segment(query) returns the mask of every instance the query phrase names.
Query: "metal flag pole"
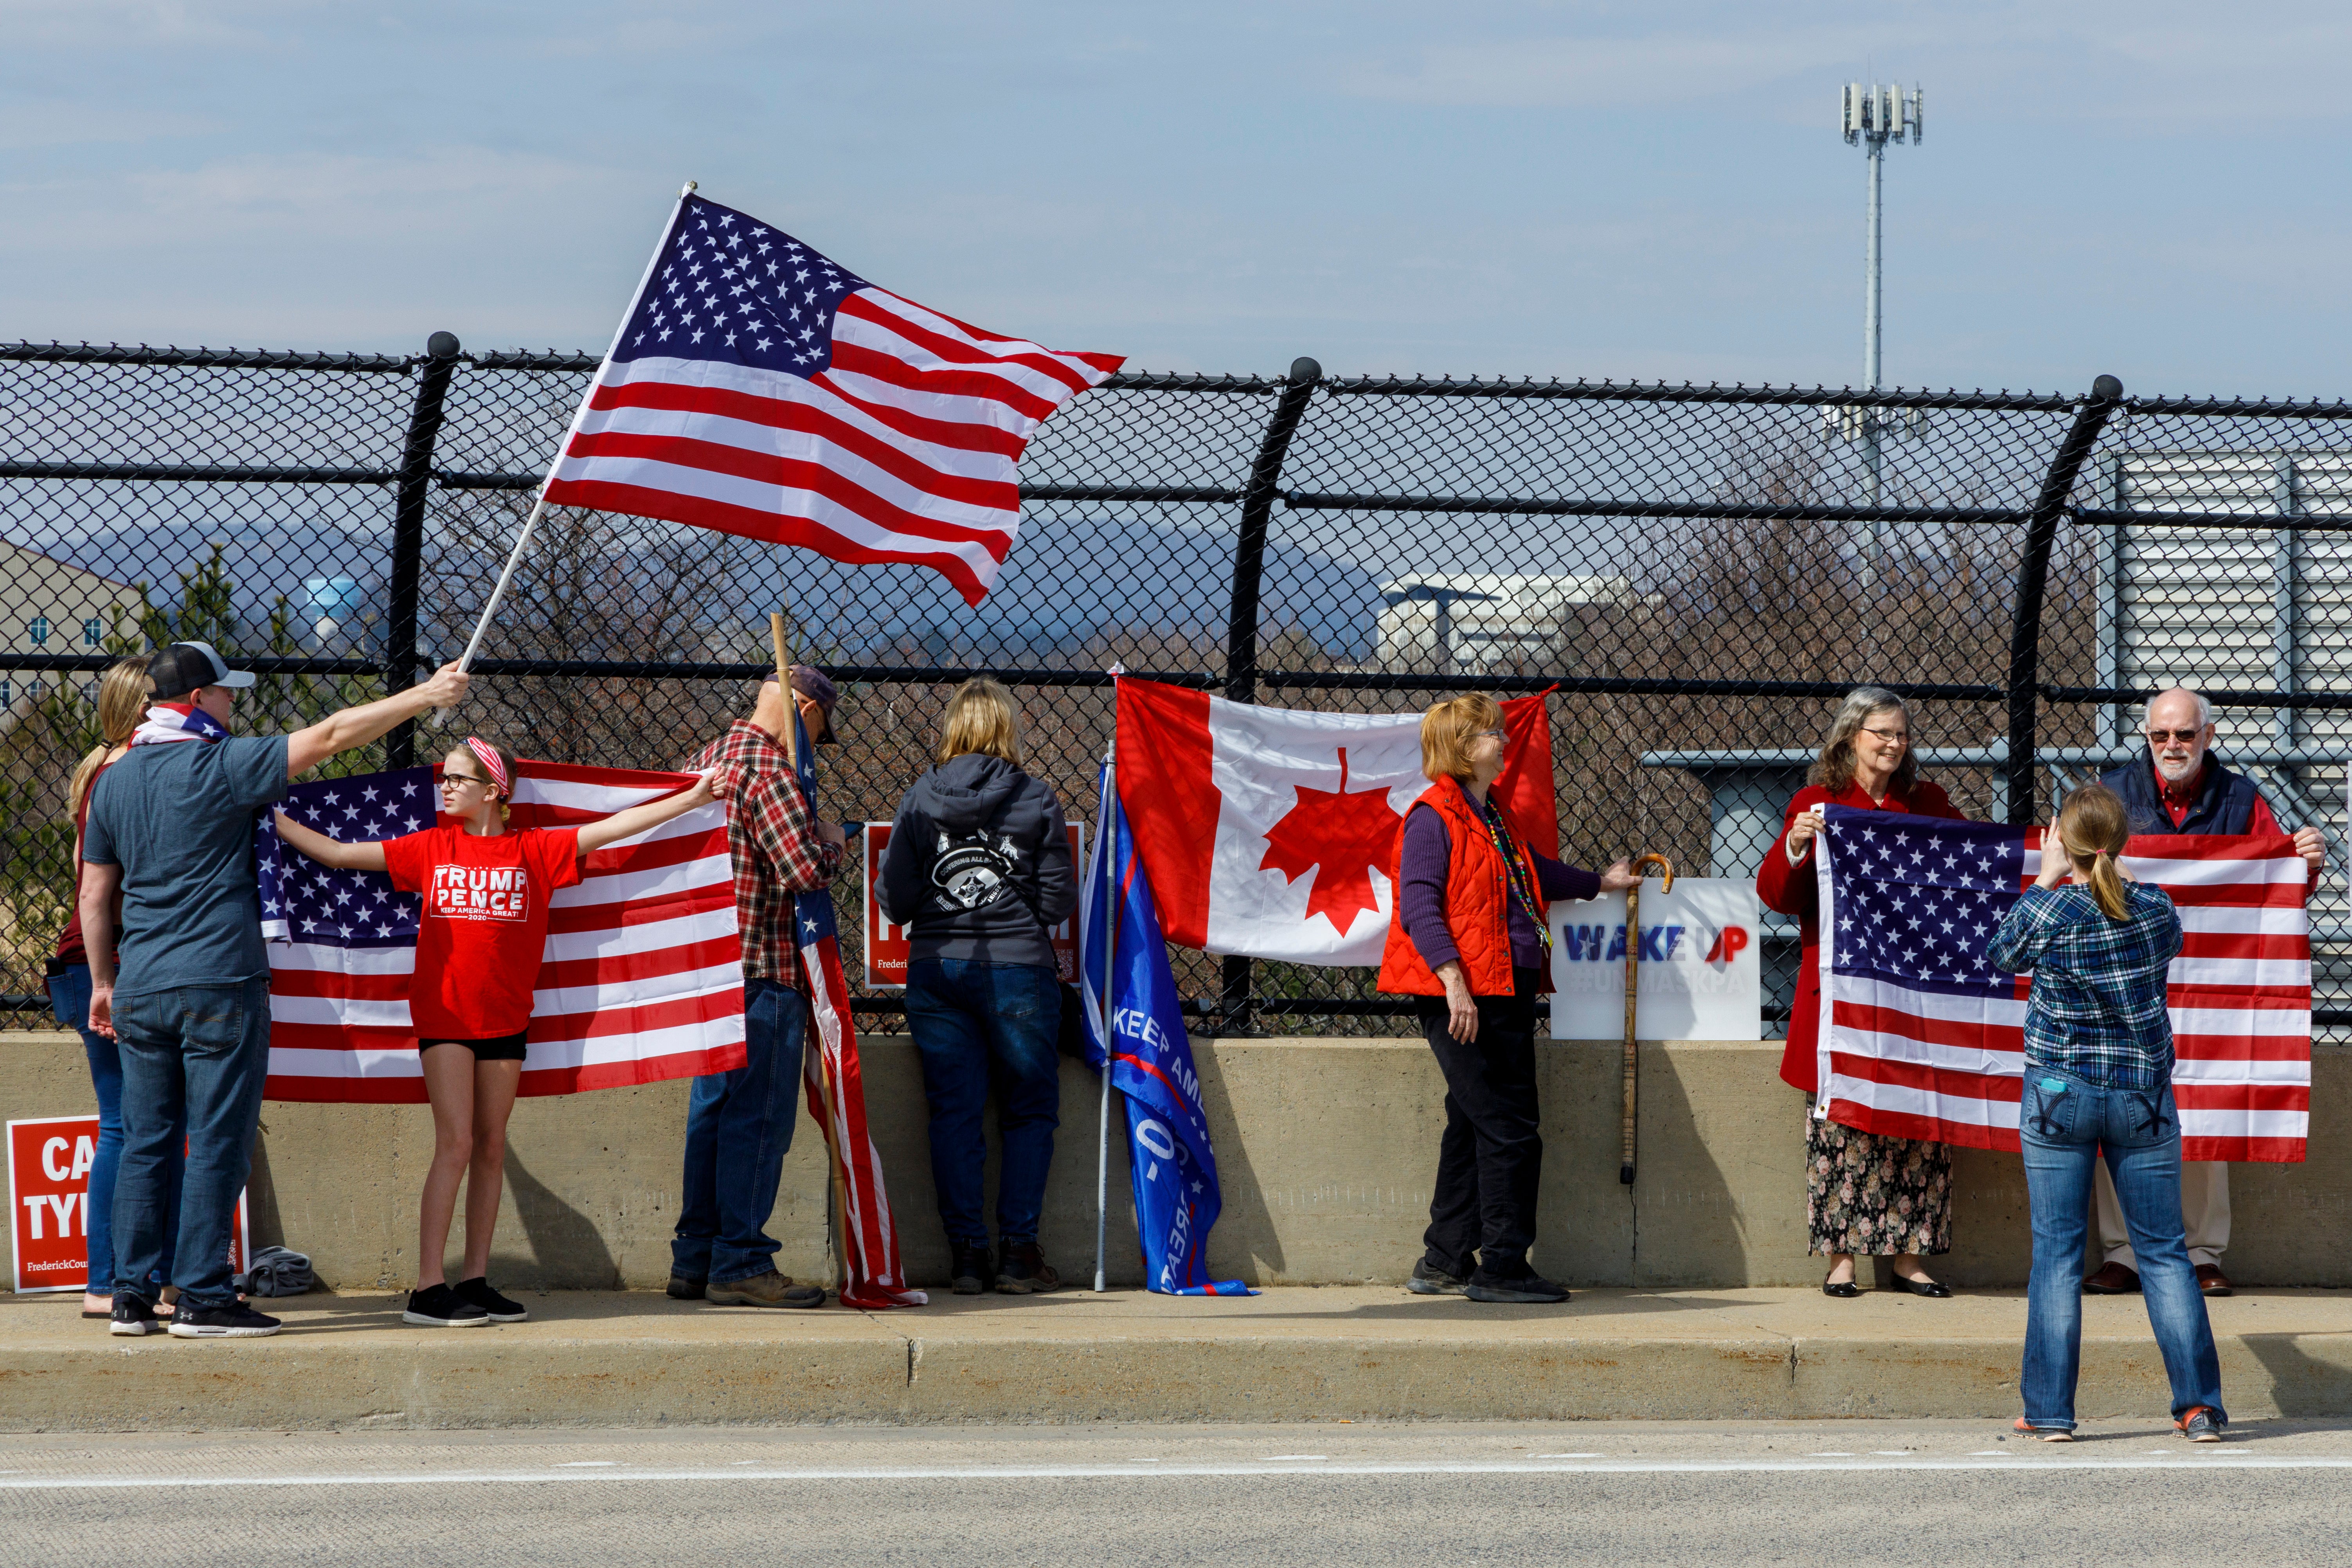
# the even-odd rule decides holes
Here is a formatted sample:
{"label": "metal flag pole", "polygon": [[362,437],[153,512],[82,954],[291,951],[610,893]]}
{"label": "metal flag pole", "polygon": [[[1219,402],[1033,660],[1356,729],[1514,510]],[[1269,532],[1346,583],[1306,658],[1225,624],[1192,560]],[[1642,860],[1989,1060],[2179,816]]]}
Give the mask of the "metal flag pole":
{"label": "metal flag pole", "polygon": [[[1102,973],[1097,1013],[1103,1055],[1098,1123],[1097,1208],[1094,1292],[1106,1291],[1108,1180],[1112,1068],[1111,999],[1120,905],[1115,901],[1105,914]],[[1106,846],[1107,837],[1115,845],[1115,834],[1108,813],[1099,813],[1097,826],[1096,859],[1108,872],[1116,867]],[[1116,812],[1115,740],[1106,753],[1105,795]],[[1096,898],[1105,898],[1106,890],[1097,885]]]}
{"label": "metal flag pole", "polygon": [[468,670],[526,550],[547,504],[547,491],[581,425],[629,321],[633,319],[682,216],[686,201],[698,187],[691,179],[683,185],[670,218],[622,316],[604,359],[582,396],[542,481],[533,505],[482,611],[459,663],[460,672]]}

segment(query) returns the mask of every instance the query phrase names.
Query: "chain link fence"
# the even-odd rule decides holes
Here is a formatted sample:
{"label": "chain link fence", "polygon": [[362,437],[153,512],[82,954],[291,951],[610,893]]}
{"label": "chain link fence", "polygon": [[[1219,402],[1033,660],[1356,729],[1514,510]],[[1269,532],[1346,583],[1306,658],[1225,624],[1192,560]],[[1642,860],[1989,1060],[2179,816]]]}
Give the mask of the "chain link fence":
{"label": "chain link fence", "polygon": [[[1332,378],[1304,359],[1282,377],[1121,374],[1051,419],[1024,460],[1024,526],[995,591],[975,610],[929,573],[861,567],[665,523],[551,508],[478,663],[474,700],[338,765],[348,773],[436,755],[463,731],[493,735],[527,755],[623,766],[673,767],[741,712],[770,658],[766,615],[788,605],[803,659],[831,670],[844,691],[823,783],[826,816],[886,819],[928,759],[945,695],[970,674],[993,674],[1024,701],[1033,772],[1087,819],[1113,718],[1110,668],[1292,707],[1400,711],[1455,690],[1549,691],[1565,853],[1589,865],[1653,849],[1690,873],[1751,876],[1846,689],[1878,682],[1909,695],[1923,766],[1969,816],[2032,821],[2067,789],[2137,752],[2138,702],[2178,681],[2213,697],[2223,758],[2252,773],[2283,824],[2326,827],[2334,863],[2315,902],[2315,1002],[2327,1028],[2352,1024],[2343,812],[2352,743],[2352,596],[2341,569],[2352,524],[2352,406],[2128,397],[2107,377],[2079,396]],[[461,648],[597,360],[593,354],[466,353],[444,332],[415,357],[0,345],[0,1011],[32,1026],[73,880],[64,782],[96,736],[96,679],[122,652],[201,637],[265,677],[242,721],[281,728],[406,685]],[[1177,954],[1179,982],[1205,1030],[1321,1033],[1401,1029],[1370,973]],[[1768,1018],[1785,1016],[1795,929],[1767,916]],[[860,974],[858,887],[845,878],[841,922],[851,975]],[[861,1012],[895,1013],[892,994],[860,993]]]}

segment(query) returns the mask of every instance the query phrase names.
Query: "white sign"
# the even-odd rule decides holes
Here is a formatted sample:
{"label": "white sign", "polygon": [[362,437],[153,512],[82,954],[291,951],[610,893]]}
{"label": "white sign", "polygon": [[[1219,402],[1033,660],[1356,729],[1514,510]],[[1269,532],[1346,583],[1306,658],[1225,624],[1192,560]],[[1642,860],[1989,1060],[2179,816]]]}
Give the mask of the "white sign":
{"label": "white sign", "polygon": [[[1641,890],[1636,1035],[1644,1039],[1754,1040],[1761,1038],[1758,900],[1752,881],[1681,878],[1670,895],[1657,879],[1645,880]],[[1549,912],[1554,943],[1550,1037],[1557,1039],[1622,1039],[1623,1032],[1627,894],[1616,891],[1588,901],[1554,903]]]}

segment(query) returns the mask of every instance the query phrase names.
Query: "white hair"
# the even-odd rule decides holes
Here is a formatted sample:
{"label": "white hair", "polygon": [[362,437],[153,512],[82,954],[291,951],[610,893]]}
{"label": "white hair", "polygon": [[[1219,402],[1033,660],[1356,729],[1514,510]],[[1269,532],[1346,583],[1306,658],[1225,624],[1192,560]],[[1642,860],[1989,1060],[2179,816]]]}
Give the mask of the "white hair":
{"label": "white hair", "polygon": [[2151,711],[2155,703],[2164,698],[2178,693],[2189,696],[2195,701],[2198,717],[2197,721],[2200,730],[2212,722],[2211,704],[2205,695],[2194,689],[2184,687],[2174,687],[2158,692],[2150,699],[2143,714],[2143,721],[2145,725],[2147,712]]}

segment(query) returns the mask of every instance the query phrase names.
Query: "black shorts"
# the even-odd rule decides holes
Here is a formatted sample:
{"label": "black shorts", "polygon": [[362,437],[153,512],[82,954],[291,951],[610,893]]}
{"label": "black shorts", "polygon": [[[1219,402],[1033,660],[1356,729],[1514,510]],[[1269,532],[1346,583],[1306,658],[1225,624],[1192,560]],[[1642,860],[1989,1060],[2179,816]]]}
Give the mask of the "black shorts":
{"label": "black shorts", "polygon": [[470,1048],[478,1061],[523,1061],[526,1057],[527,1030],[506,1036],[488,1038],[457,1040],[420,1039],[420,1049],[445,1044],[463,1045]]}

